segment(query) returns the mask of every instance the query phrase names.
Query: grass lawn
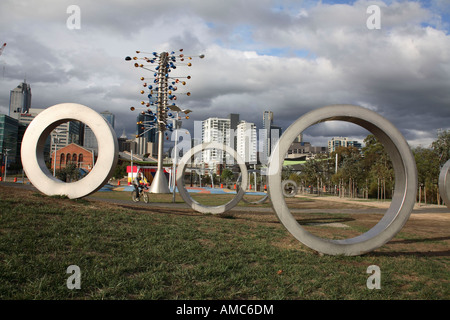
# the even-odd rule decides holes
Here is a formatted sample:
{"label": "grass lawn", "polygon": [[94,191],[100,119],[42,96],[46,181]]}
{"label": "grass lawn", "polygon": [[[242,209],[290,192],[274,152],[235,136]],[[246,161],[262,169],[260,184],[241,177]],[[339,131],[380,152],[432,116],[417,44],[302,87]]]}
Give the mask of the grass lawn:
{"label": "grass lawn", "polygon": [[[449,227],[448,220],[436,225],[443,230],[431,232],[422,219],[413,219],[396,238],[376,251],[362,256],[352,257],[320,255],[302,245],[290,235],[271,212],[247,212],[243,206],[242,211],[225,216],[203,215],[189,209],[152,207],[151,203],[145,206],[133,206],[128,192],[122,192],[123,200],[130,200],[126,205],[90,199],[74,200],[45,196],[35,191],[6,187],[0,185],[0,299],[210,299],[281,299],[285,300],[310,299],[430,299],[445,300],[450,298],[449,285],[450,274]],[[69,290],[65,282],[71,275],[65,272],[70,265],[78,265],[81,271],[81,289]],[[332,219],[349,220],[352,216],[346,214],[332,215],[317,213],[301,215],[299,222],[308,226],[307,221]],[[381,289],[368,290],[367,281],[370,276],[366,271],[370,265],[379,266]],[[351,230],[361,230],[365,226],[349,223]],[[98,197],[112,197],[114,193],[97,193]],[[325,232],[331,228],[319,226],[310,226]],[[171,202],[171,194],[166,201]]]}

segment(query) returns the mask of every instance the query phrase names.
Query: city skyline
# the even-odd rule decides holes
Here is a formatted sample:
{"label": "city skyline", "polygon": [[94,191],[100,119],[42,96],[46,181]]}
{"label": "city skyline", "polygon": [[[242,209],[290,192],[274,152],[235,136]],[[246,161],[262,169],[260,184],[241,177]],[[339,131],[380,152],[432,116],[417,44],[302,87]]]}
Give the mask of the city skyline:
{"label": "city skyline", "polygon": [[[219,141],[215,138],[210,136],[211,132],[205,136],[205,123],[221,121],[227,123],[226,127],[222,125],[222,129],[215,128],[216,132],[215,135],[220,134],[223,138],[235,140],[233,141],[224,141],[228,145],[233,145],[235,149],[245,162],[254,163],[257,161],[257,155],[261,152],[265,154],[264,159],[268,158],[270,154],[268,150],[273,148],[272,143],[272,134],[275,134],[273,138],[277,141],[282,132],[282,128],[274,125],[274,115],[273,111],[264,110],[263,114],[262,127],[257,135],[257,126],[253,123],[244,120],[240,120],[240,114],[232,113],[226,118],[211,117],[201,121],[202,133],[201,135],[203,142]],[[58,149],[66,146],[73,142],[81,146],[97,150],[97,142],[90,128],[82,124],[80,128],[75,130],[74,125],[78,128],[79,123],[67,122],[61,125],[56,129],[64,133],[58,133]],[[144,131],[141,123],[145,121],[145,117],[141,112],[137,117],[136,135],[129,140],[134,141],[137,145],[132,148],[136,154],[144,155],[150,153],[151,155],[155,154],[155,142],[154,129]],[[45,109],[28,108],[21,113],[16,112],[19,122],[27,126],[33,118]],[[106,109],[100,113],[111,125],[114,129],[115,123],[115,115]],[[356,145],[360,148],[362,144],[357,141],[351,141],[347,138],[340,137],[339,139],[347,140],[352,146]],[[54,151],[54,139],[56,136],[52,133],[50,149]],[[329,153],[335,150],[330,150],[330,143],[338,137],[334,137],[327,141]],[[28,95],[32,96],[27,83],[21,83],[18,87],[11,92],[24,85],[28,86]],[[294,142],[298,140],[302,141],[302,133]],[[339,143],[339,146],[347,146],[347,143]],[[151,147],[147,146],[148,142],[153,143]],[[174,146],[168,146],[166,150],[170,149]],[[258,147],[263,149],[257,151]],[[209,162],[211,157],[207,156]],[[176,121],[181,124],[181,120]],[[125,132],[123,131],[121,138]]]}
{"label": "city skyline", "polygon": [[[79,29],[70,27],[72,13],[67,11],[70,3],[45,1],[41,2],[24,1],[20,6],[15,1],[1,1],[0,41],[8,43],[0,58],[0,113],[8,114],[10,91],[25,79],[31,86],[33,93],[31,108],[46,108],[59,103],[72,102],[83,104],[100,112],[107,108],[116,115],[116,131],[119,136],[124,130],[129,134],[134,132],[136,113],[130,112],[130,106],[138,107],[141,98],[139,77],[149,75],[131,67],[123,58],[139,50],[162,52],[183,48],[187,54],[205,54],[205,59],[193,62],[193,67],[178,73],[192,76],[186,86],[191,93],[190,98],[180,95],[177,102],[181,107],[193,110],[188,121],[183,121],[183,126],[192,131],[194,121],[201,121],[210,117],[225,117],[231,113],[239,113],[241,118],[260,126],[263,110],[272,110],[276,115],[277,124],[285,130],[294,121],[308,111],[330,104],[357,104],[377,112],[393,123],[413,147],[420,145],[426,147],[434,140],[439,129],[449,129],[450,111],[450,57],[445,53],[450,51],[450,3],[443,1],[377,1],[380,11],[380,29],[371,29],[366,25],[370,16],[367,10],[372,1],[267,1],[238,2],[200,1],[177,2],[169,9],[163,2],[155,1],[150,4],[144,1],[120,2],[77,2],[80,10]],[[326,145],[328,137],[343,136],[362,141],[368,133],[354,125],[329,122],[312,127],[304,132],[304,139],[316,145]],[[153,19],[148,19],[148,12],[152,13]]]}

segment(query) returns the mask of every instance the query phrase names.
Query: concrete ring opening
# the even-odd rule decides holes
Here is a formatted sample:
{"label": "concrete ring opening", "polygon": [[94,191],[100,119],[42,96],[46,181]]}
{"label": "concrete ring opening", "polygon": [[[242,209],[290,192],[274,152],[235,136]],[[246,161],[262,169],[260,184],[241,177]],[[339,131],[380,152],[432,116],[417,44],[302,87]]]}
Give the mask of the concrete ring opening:
{"label": "concrete ring opening", "polygon": [[221,214],[228,211],[237,205],[242,199],[245,193],[244,188],[239,188],[234,198],[225,204],[217,206],[207,206],[200,203],[192,198],[185,186],[184,177],[187,165],[193,156],[198,153],[208,149],[214,149],[221,150],[231,155],[238,163],[242,177],[242,185],[247,185],[247,169],[244,162],[234,149],[228,146],[214,142],[205,143],[198,145],[186,152],[180,161],[176,173],[176,180],[179,192],[184,201],[195,210],[201,213]]}
{"label": "concrete ring opening", "polygon": [[448,160],[441,169],[439,179],[439,189],[440,195],[447,207],[448,208],[450,209],[450,160]]}
{"label": "concrete ring opening", "polygon": [[[373,111],[355,105],[331,105],[309,112],[298,119],[283,133],[272,154],[268,171],[269,191],[273,208],[279,219],[289,232],[299,241],[312,249],[325,254],[334,255],[359,255],[373,250],[383,245],[394,237],[401,229],[408,220],[415,203],[417,190],[417,172],[415,160],[410,148],[404,137],[390,122]],[[391,159],[395,174],[395,187],[391,205],[378,223],[368,231],[353,238],[338,240],[324,239],[310,233],[300,225],[291,213],[286,203],[281,185],[282,164],[289,147],[296,137],[310,126],[321,122],[334,120],[347,121],[358,125],[373,133],[383,145]]]}
{"label": "concrete ring opening", "polygon": [[[65,195],[71,199],[82,198],[97,191],[106,184],[112,175],[118,160],[118,144],[115,132],[108,122],[97,112],[83,105],[72,103],[63,103],[47,108],[37,116],[30,124],[26,130],[23,138],[21,150],[21,157],[24,171],[32,184],[40,191],[47,195]],[[61,124],[69,121],[79,121],[84,123],[91,128],[97,140],[99,151],[97,161],[92,169],[83,179],[73,182],[66,183],[54,177],[49,171],[46,166],[44,158],[44,150],[46,139],[53,130]]]}

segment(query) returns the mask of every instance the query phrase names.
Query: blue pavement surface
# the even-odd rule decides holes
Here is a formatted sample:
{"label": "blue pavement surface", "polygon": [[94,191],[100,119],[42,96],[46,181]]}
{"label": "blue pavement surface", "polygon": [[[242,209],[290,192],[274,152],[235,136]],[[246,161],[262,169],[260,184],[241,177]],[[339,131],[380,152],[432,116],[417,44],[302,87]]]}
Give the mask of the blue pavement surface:
{"label": "blue pavement surface", "polygon": [[[191,193],[195,193],[218,194],[236,194],[236,191],[227,191],[223,189],[219,188],[215,188],[205,187],[200,188],[198,187],[194,188],[186,187],[187,191]],[[130,192],[134,190],[134,188],[132,185],[122,186],[115,186],[108,184],[107,184],[99,190],[100,192],[113,191],[128,191]],[[250,195],[266,195],[266,193],[262,192],[248,192],[245,194]],[[172,188],[170,188],[171,193],[172,192]],[[176,192],[178,192],[178,188],[177,187]]]}

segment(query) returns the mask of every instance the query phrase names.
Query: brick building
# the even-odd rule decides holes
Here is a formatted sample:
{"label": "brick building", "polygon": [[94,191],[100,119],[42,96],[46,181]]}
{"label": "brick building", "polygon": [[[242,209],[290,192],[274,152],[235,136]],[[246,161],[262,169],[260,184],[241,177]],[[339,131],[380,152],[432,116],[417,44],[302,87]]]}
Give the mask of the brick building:
{"label": "brick building", "polygon": [[[93,150],[87,149],[74,143],[72,143],[56,151],[56,169],[58,170],[64,168],[67,164],[72,163],[77,164],[77,167],[90,171],[93,167],[96,159],[93,158],[94,154]],[[54,158],[54,153],[53,151],[52,156],[51,169],[55,164]]]}

